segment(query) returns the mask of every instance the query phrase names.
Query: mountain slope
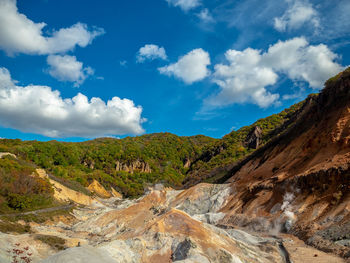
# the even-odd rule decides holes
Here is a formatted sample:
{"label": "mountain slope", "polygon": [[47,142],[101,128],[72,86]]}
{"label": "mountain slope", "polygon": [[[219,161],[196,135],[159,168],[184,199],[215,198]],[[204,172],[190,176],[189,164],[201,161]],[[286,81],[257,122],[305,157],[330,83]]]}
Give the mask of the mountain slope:
{"label": "mountain slope", "polygon": [[318,96],[315,94],[309,96],[306,100],[302,101],[279,113],[260,119],[251,125],[243,127],[226,135],[220,140],[205,146],[202,154],[199,158],[195,160],[191,166],[183,183],[185,187],[192,186],[200,182],[215,182],[222,179],[235,164],[246,156],[255,151],[255,149],[264,145],[277,135],[285,130],[287,127],[295,122],[299,115],[313,97]]}
{"label": "mountain slope", "polygon": [[350,93],[350,70],[348,69],[326,83],[325,89],[316,97],[309,99],[307,104],[300,113],[296,122],[283,133],[272,140],[235,166],[224,177],[234,190],[234,196],[223,209],[227,214],[222,223],[228,225],[243,225],[266,231],[272,229],[277,220],[284,218],[283,225],[284,230],[298,236],[310,244],[326,251],[331,251],[345,257],[350,257],[349,241],[350,237]]}

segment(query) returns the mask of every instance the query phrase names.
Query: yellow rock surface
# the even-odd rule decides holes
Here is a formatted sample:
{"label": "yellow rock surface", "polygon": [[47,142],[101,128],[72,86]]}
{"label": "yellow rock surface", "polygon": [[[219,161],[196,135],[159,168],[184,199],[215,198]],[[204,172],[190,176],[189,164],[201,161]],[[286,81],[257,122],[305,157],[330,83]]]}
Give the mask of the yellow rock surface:
{"label": "yellow rock surface", "polygon": [[96,193],[99,197],[104,198],[108,198],[112,197],[111,193],[108,192],[97,180],[93,180],[93,182],[86,188],[92,192]]}
{"label": "yellow rock surface", "polygon": [[61,184],[60,183],[49,178],[45,170],[41,169],[36,169],[36,173],[42,178],[48,178],[54,189],[54,198],[60,201],[72,201],[79,204],[86,205],[91,205],[94,200],[93,198],[82,193],[73,190]]}

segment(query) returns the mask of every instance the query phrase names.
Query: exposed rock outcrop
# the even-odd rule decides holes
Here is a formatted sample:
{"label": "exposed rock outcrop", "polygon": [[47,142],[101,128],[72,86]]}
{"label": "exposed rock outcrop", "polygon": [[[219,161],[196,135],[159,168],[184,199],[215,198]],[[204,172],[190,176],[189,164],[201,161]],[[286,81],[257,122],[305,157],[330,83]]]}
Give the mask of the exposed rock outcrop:
{"label": "exposed rock outcrop", "polygon": [[262,137],[262,130],[260,127],[256,126],[250,131],[251,132],[247,135],[244,145],[250,149],[256,149],[260,146]]}
{"label": "exposed rock outcrop", "polygon": [[192,163],[190,159],[188,158],[186,158],[184,162],[184,168],[190,168],[190,167]]}
{"label": "exposed rock outcrop", "polygon": [[17,156],[14,154],[7,152],[0,152],[0,158],[2,158],[6,156],[10,156],[16,159],[17,159]]}
{"label": "exposed rock outcrop", "polygon": [[131,173],[138,172],[147,173],[151,173],[152,171],[149,164],[145,162],[140,160],[138,160],[131,162],[127,163],[118,161],[116,161],[115,166],[116,171],[123,171]]}
{"label": "exposed rock outcrop", "polygon": [[68,202],[72,201],[78,204],[86,205],[90,205],[95,202],[96,202],[96,200],[89,196],[79,192],[73,190],[69,188],[54,180],[50,179],[45,170],[41,169],[36,169],[36,173],[42,178],[48,179],[52,185],[54,190],[54,198],[58,200],[59,201]]}
{"label": "exposed rock outcrop", "polygon": [[84,160],[82,163],[83,165],[90,168],[90,169],[94,169],[95,167],[95,162],[92,160]]}
{"label": "exposed rock outcrop", "polygon": [[112,194],[107,191],[97,180],[93,180],[93,182],[87,187],[89,191],[98,195],[99,197],[104,198],[108,198],[112,197]]}

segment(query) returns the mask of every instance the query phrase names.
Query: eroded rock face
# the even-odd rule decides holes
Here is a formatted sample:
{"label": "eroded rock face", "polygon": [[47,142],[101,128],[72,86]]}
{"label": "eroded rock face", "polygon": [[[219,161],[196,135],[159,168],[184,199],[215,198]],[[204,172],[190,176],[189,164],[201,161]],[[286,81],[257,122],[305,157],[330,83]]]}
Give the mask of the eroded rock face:
{"label": "eroded rock face", "polygon": [[123,171],[131,173],[138,172],[146,173],[150,173],[152,172],[150,167],[148,163],[147,163],[143,161],[137,160],[129,163],[125,163],[118,161],[116,161],[115,166],[116,171]]}
{"label": "eroded rock face", "polygon": [[36,175],[44,179],[48,179],[50,183],[51,183],[54,190],[54,198],[61,202],[70,202],[72,201],[78,204],[85,205],[90,205],[97,201],[93,198],[89,196],[71,189],[56,181],[52,179],[50,179],[48,175],[44,169],[36,169]]}
{"label": "eroded rock face", "polygon": [[98,195],[99,197],[104,198],[109,198],[113,195],[107,191],[98,181],[94,180],[93,181],[88,187],[87,187],[89,191]]}
{"label": "eroded rock face", "polygon": [[260,146],[262,135],[262,130],[260,127],[256,126],[255,126],[252,131],[248,134],[246,139],[245,142],[246,147],[250,148],[251,149],[256,149]]}

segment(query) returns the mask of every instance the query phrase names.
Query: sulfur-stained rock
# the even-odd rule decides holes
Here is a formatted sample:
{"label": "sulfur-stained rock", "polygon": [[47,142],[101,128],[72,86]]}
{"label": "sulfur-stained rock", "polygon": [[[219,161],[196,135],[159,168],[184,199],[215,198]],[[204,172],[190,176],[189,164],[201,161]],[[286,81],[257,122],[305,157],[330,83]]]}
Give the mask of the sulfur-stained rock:
{"label": "sulfur-stained rock", "polygon": [[112,194],[107,191],[97,180],[93,180],[93,182],[87,187],[89,191],[90,191],[98,195],[99,197],[104,198],[108,198],[112,197]]}

